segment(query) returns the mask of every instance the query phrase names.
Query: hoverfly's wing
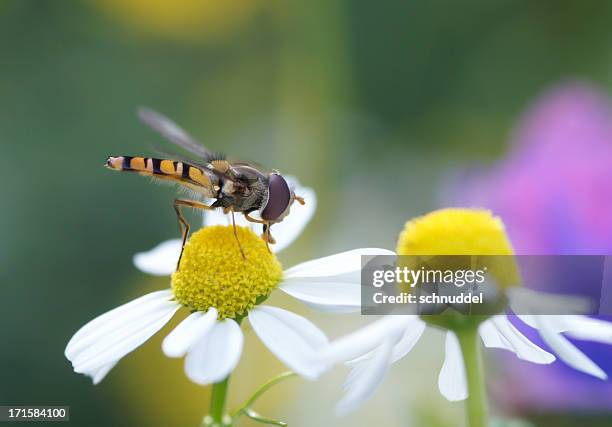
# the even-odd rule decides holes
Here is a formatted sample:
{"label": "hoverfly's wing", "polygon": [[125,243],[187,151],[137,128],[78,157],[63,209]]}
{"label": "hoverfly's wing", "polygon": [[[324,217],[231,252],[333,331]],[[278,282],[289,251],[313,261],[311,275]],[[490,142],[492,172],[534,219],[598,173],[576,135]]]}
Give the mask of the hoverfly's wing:
{"label": "hoverfly's wing", "polygon": [[179,161],[199,168],[215,175],[221,179],[229,180],[237,184],[244,184],[254,179],[259,175],[267,175],[261,166],[251,162],[232,161],[218,158],[207,162],[199,161],[184,155],[172,149],[162,148],[153,143],[152,149],[165,158]]}
{"label": "hoverfly's wing", "polygon": [[197,166],[203,169],[210,169],[210,163],[206,161],[199,160],[189,156],[183,154],[177,150],[171,148],[163,147],[157,144],[150,144],[150,149],[159,155],[165,158],[179,161],[190,164],[194,166]]}
{"label": "hoverfly's wing", "polygon": [[155,111],[145,107],[138,108],[138,114],[141,120],[168,140],[204,160],[207,162],[219,157],[207,149],[188,133],[170,119]]}
{"label": "hoverfly's wing", "polygon": [[241,166],[250,167],[256,169],[262,173],[262,174],[267,175],[273,172],[275,172],[275,170],[270,169],[259,163],[254,161],[247,161],[235,159],[230,158],[229,161],[233,166]]}

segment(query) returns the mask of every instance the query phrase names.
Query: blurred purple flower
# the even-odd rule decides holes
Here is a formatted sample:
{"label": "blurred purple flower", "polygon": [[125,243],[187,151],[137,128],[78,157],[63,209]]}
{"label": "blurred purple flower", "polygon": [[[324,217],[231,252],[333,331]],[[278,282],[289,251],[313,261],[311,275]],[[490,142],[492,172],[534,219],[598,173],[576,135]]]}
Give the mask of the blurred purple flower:
{"label": "blurred purple flower", "polygon": [[476,173],[463,183],[459,201],[463,204],[489,207],[503,218],[514,243],[516,251],[521,254],[612,254],[612,102],[595,88],[583,83],[573,83],[556,87],[545,93],[527,112],[520,122],[513,139],[509,156],[493,169]]}
{"label": "blurred purple flower", "polygon": [[[503,219],[518,254],[612,254],[612,101],[599,90],[588,83],[572,82],[554,87],[542,95],[526,113],[519,123],[512,140],[509,155],[492,169],[469,172],[453,189],[447,201],[457,205],[489,208]],[[501,401],[517,409],[546,409],[563,410],[596,408],[609,410],[612,406],[612,384],[595,379],[575,371],[558,362],[545,370],[514,359],[504,359],[504,378],[493,389]],[[612,374],[612,352],[604,344],[574,343],[593,358],[608,374]],[[531,339],[536,340],[537,334],[529,334]]]}

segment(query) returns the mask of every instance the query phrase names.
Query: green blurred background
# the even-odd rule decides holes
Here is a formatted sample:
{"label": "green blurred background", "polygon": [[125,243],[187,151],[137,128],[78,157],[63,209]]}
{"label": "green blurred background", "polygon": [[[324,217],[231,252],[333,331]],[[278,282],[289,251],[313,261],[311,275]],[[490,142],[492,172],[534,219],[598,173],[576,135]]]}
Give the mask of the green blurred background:
{"label": "green blurred background", "polygon": [[[72,426],[196,426],[207,408],[208,389],[192,385],[182,373],[182,361],[164,358],[159,347],[163,332],[121,362],[99,387],[72,371],[62,352],[70,336],[89,319],[137,295],[167,286],[167,280],[149,278],[132,267],[131,256],[179,233],[171,204],[175,190],[134,177],[110,173],[101,166],[108,155],[147,155],[160,139],[137,120],[134,109],[145,104],[169,115],[215,150],[258,162],[296,176],[317,191],[320,208],[305,234],[280,257],[284,266],[345,249],[369,246],[393,248],[404,220],[439,206],[440,187],[452,171],[474,163],[492,162],[505,152],[511,128],[530,101],[549,85],[568,77],[587,78],[605,88],[612,87],[612,1],[329,1],[203,1],[121,0],[97,1],[3,0],[0,4],[0,127],[2,194],[0,253],[2,294],[0,300],[0,404],[46,404],[71,405]],[[394,368],[382,388],[365,408],[341,420],[334,419],[333,406],[340,396],[344,371],[339,368],[315,384],[293,379],[264,396],[257,408],[260,412],[289,422],[292,427],[322,425],[457,426],[462,417],[463,404],[446,402],[437,392],[437,372],[442,363],[443,335],[428,334],[409,356]],[[232,380],[230,406],[235,406],[262,382],[285,368],[247,331],[246,351]],[[272,300],[308,316],[332,337],[362,325],[364,319],[318,314],[278,294]],[[564,425],[553,417],[550,425]]]}

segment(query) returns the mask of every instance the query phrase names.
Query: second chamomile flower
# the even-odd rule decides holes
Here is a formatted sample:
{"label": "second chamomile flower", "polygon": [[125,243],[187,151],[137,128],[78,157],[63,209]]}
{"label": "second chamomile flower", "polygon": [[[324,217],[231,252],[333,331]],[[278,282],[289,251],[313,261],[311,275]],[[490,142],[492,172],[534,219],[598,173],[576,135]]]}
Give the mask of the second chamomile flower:
{"label": "second chamomile flower", "polygon": [[[390,366],[406,356],[418,341],[431,322],[427,318],[415,315],[396,315],[384,317],[355,332],[338,339],[322,350],[320,357],[323,364],[346,362],[351,371],[345,384],[346,394],[337,406],[337,413],[344,414],[355,409],[372,395],[381,384]],[[502,221],[485,210],[463,209],[443,209],[407,222],[398,240],[397,255],[514,255]],[[545,342],[558,357],[571,367],[601,379],[607,378],[606,373],[568,340],[566,336],[575,338],[612,344],[612,323],[580,315],[544,315],[538,307],[542,295],[521,287],[503,286],[511,268],[500,268],[497,279],[498,289],[507,296],[511,307],[520,306],[522,314],[516,316],[527,324],[537,329]],[[486,347],[503,349],[513,352],[520,359],[538,364],[549,364],[555,361],[555,356],[534,344],[513,325],[506,314],[502,312],[481,321],[477,331]],[[449,329],[446,333],[444,362],[438,377],[438,384],[441,394],[451,401],[467,399],[468,394],[464,362],[458,338],[455,332]]]}

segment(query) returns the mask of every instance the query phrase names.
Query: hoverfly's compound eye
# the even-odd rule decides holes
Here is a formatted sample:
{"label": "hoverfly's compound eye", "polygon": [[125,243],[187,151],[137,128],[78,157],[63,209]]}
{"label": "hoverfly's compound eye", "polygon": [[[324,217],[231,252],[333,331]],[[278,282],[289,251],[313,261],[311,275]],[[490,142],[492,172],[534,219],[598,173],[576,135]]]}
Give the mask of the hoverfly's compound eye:
{"label": "hoverfly's compound eye", "polygon": [[269,177],[268,189],[269,191],[267,203],[261,213],[262,219],[272,221],[278,219],[287,209],[291,201],[291,191],[287,182],[280,174],[271,174]]}

